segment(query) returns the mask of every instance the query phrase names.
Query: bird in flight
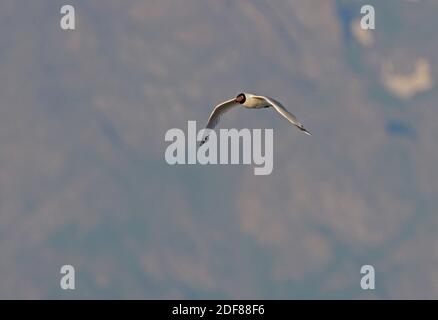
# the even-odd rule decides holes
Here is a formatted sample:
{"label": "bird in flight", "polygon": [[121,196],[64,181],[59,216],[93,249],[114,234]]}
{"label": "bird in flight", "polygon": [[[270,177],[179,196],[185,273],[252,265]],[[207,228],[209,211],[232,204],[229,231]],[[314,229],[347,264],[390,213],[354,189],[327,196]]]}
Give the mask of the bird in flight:
{"label": "bird in flight", "polygon": [[[250,109],[273,108],[284,117],[291,123],[306,134],[311,135],[309,131],[305,129],[295,116],[286,110],[284,106],[279,102],[270,97],[251,94],[249,93],[239,93],[237,97],[224,102],[216,106],[213,110],[208,120],[206,127],[206,129],[213,129],[218,123],[222,115],[234,107],[240,105],[246,108]],[[203,145],[208,139],[208,134],[205,134],[199,145]]]}

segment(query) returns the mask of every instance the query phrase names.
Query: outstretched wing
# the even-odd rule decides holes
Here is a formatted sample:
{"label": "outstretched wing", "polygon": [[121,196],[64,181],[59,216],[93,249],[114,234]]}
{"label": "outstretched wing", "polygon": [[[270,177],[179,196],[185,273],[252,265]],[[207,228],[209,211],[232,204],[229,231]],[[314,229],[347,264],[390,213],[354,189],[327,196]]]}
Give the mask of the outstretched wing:
{"label": "outstretched wing", "polygon": [[293,114],[288,111],[281,103],[272,98],[268,97],[263,97],[273,108],[290,122],[297,127],[306,134],[311,135],[309,131],[304,128],[304,127]]}
{"label": "outstretched wing", "polygon": [[222,115],[233,107],[238,105],[235,101],[235,99],[231,99],[216,106],[213,110],[209,118],[207,123],[206,128],[211,129],[213,129],[218,123]]}
{"label": "outstretched wing", "polygon": [[[218,123],[222,115],[239,104],[235,102],[235,99],[231,99],[229,100],[224,102],[216,106],[213,110],[208,120],[206,127],[206,129],[214,129],[214,128]],[[200,144],[200,145],[204,144],[207,140],[208,138],[208,134],[206,133],[203,138]]]}

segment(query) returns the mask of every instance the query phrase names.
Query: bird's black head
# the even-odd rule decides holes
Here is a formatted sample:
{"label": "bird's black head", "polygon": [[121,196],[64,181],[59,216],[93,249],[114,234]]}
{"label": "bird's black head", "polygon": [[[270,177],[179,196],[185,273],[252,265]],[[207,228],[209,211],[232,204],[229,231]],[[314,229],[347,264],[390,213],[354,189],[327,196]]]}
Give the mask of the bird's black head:
{"label": "bird's black head", "polygon": [[245,103],[246,99],[246,97],[244,93],[239,93],[241,94],[238,94],[235,100],[237,103],[241,104]]}

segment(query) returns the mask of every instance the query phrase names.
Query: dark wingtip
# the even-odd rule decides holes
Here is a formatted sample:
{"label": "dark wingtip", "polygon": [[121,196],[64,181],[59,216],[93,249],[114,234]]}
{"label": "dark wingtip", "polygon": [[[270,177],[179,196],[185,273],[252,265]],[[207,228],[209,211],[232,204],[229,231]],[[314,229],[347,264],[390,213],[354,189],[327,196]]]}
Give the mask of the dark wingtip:
{"label": "dark wingtip", "polygon": [[312,135],[308,130],[303,127],[304,128],[300,128],[301,130],[302,131],[308,135],[311,136]]}
{"label": "dark wingtip", "polygon": [[199,145],[200,146],[201,146],[208,140],[208,136],[206,137],[202,140],[201,141]]}

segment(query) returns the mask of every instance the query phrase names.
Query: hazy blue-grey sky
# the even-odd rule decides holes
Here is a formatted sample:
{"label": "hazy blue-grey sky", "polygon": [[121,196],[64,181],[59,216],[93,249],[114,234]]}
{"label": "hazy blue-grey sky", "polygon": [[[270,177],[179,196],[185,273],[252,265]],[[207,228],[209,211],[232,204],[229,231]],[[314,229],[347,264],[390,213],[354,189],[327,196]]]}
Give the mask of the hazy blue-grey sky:
{"label": "hazy blue-grey sky", "polygon": [[[430,1],[262,0],[219,1],[213,0],[45,1],[2,0],[0,10],[0,298],[86,298],[345,298],[349,299],[438,298],[438,125],[438,73],[437,1]],[[164,159],[166,131],[172,128],[186,129],[189,119],[204,125],[214,105],[243,91],[273,96],[284,103],[312,131],[312,137],[303,135],[271,110],[250,111],[242,108],[228,112],[219,125],[224,128],[274,128],[274,169],[270,176],[254,176],[252,166],[169,166]],[[372,3],[376,11],[376,30],[366,32],[360,29],[360,7]],[[376,269],[376,290],[365,291],[360,288],[360,266],[370,264]],[[60,7],[66,3],[75,6],[76,31],[60,29]],[[60,268],[69,263],[76,269],[76,290],[60,290]]]}

